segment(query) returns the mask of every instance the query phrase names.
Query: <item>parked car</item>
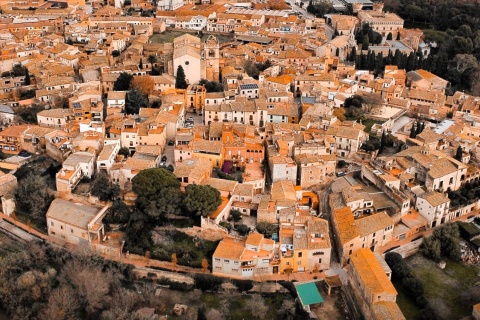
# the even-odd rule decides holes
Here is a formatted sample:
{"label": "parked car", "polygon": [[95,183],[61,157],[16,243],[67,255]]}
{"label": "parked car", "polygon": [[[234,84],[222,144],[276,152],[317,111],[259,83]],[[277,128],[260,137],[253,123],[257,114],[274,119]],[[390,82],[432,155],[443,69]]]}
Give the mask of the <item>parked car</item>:
{"label": "parked car", "polygon": [[173,146],[174,145],[174,141],[173,140],[169,140],[168,143],[169,146]]}
{"label": "parked car", "polygon": [[163,156],[161,159],[162,162],[166,162],[167,160],[167,156]]}
{"label": "parked car", "polygon": [[186,120],[188,121],[192,121],[193,123],[194,119],[193,117],[190,117]]}
{"label": "parked car", "polygon": [[346,172],[337,172],[336,175],[338,177],[342,177],[346,175]]}

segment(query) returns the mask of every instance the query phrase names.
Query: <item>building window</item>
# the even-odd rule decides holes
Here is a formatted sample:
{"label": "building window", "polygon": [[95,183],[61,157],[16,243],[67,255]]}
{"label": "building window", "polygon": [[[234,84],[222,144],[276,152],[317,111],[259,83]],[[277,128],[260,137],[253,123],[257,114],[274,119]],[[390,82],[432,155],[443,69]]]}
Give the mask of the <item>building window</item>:
{"label": "building window", "polygon": [[299,252],[298,255],[299,258],[303,257],[302,256],[302,252]]}
{"label": "building window", "polygon": [[52,226],[54,226],[54,222],[52,220],[51,225]]}
{"label": "building window", "polygon": [[189,65],[189,61],[185,61],[185,65]]}
{"label": "building window", "polygon": [[63,226],[61,226],[62,231],[63,230]]}
{"label": "building window", "polygon": [[301,260],[297,262],[299,266],[302,264]]}
{"label": "building window", "polygon": [[70,229],[71,233],[74,233],[74,230],[72,228]]}
{"label": "building window", "polygon": [[215,258],[215,262],[220,262],[220,259],[219,258]]}
{"label": "building window", "polygon": [[288,260],[286,263],[286,266],[289,266],[290,264],[290,262]]}
{"label": "building window", "polygon": [[225,265],[226,264],[229,264],[229,260],[224,260]]}

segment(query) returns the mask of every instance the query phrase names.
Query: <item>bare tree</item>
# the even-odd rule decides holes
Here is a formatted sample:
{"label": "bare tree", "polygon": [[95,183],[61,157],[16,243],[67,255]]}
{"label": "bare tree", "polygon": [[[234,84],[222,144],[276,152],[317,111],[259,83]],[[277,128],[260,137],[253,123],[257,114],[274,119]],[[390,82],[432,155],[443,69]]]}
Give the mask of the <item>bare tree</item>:
{"label": "bare tree", "polygon": [[268,309],[265,304],[264,300],[262,296],[258,294],[254,294],[251,298],[249,305],[250,308],[253,316],[256,319],[260,319],[264,318],[265,315],[268,310]]}
{"label": "bare tree", "polygon": [[80,319],[78,314],[79,308],[79,300],[74,290],[70,286],[65,284],[56,289],[52,291],[48,300],[48,304],[40,316],[40,318],[45,320],[49,319],[66,320]]}
{"label": "bare tree", "polygon": [[73,284],[82,299],[86,304],[85,308],[88,313],[93,313],[103,308],[111,299],[110,290],[116,280],[118,280],[111,271],[102,272],[101,266],[94,266],[74,260],[66,263],[65,267],[63,269],[66,282]]}

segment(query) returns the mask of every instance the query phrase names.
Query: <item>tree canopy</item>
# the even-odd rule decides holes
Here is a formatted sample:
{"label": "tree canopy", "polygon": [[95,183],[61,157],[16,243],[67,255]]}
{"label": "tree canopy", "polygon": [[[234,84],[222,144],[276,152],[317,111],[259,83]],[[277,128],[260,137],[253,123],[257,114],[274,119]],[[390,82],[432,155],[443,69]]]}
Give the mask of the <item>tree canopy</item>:
{"label": "tree canopy", "polygon": [[128,114],[139,114],[139,112],[140,108],[144,108],[149,106],[149,102],[147,98],[140,91],[136,89],[133,89],[127,92],[127,99],[125,107],[125,112]]}
{"label": "tree canopy", "polygon": [[24,213],[39,216],[45,215],[50,205],[54,198],[52,191],[45,185],[45,182],[42,177],[29,173],[18,185],[14,195],[17,210],[18,210]]}
{"label": "tree canopy", "polygon": [[165,218],[167,214],[178,214],[182,200],[182,194],[180,190],[180,183],[172,172],[161,168],[153,168],[144,170],[143,170],[132,179],[132,189],[138,196],[136,201],[137,207],[151,218],[158,220]]}
{"label": "tree canopy", "polygon": [[183,68],[180,64],[177,69],[175,85],[175,88],[180,89],[187,89],[188,85],[186,80],[186,76]]}
{"label": "tree canopy", "polygon": [[116,198],[119,194],[120,189],[119,189],[118,185],[111,185],[106,174],[101,173],[97,175],[97,176],[94,180],[92,185],[91,194],[97,197],[102,201],[112,200]]}
{"label": "tree canopy", "polygon": [[201,185],[191,184],[186,187],[185,192],[185,198],[183,204],[186,210],[192,214],[196,216],[203,215],[201,216],[206,216],[216,210],[222,202],[220,195],[220,192],[216,189],[208,185]]}
{"label": "tree canopy", "polygon": [[211,81],[209,81],[205,79],[201,79],[199,82],[199,84],[205,86],[206,91],[209,92],[223,92],[224,89],[222,84],[217,82]]}
{"label": "tree canopy", "polygon": [[113,90],[116,91],[126,91],[130,89],[130,86],[133,79],[133,76],[125,72],[121,72],[119,76],[114,83]]}

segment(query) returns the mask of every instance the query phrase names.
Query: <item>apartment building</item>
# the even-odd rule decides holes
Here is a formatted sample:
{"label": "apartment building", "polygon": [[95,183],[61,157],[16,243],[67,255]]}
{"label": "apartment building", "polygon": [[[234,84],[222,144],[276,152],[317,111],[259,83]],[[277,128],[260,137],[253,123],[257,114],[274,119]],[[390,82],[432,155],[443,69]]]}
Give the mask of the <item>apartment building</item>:
{"label": "apartment building", "polygon": [[428,221],[428,226],[432,228],[436,226],[444,223],[449,221],[452,217],[449,216],[450,199],[443,194],[435,191],[430,191],[417,196],[415,207],[418,212]]}
{"label": "apartment building", "polygon": [[307,188],[311,186],[323,184],[334,179],[335,175],[336,161],[335,155],[320,155],[300,154],[294,157],[297,164],[298,179],[299,185],[303,188]]}
{"label": "apartment building", "polygon": [[105,236],[105,229],[102,220],[106,213],[109,206],[99,207],[83,204],[85,203],[78,203],[58,198],[51,203],[46,215],[47,221],[48,235],[75,245],[90,245],[93,241],[102,242]]}
{"label": "apartment building", "polygon": [[347,265],[350,261],[350,257],[353,252],[359,249],[368,248],[374,252],[391,241],[393,233],[394,221],[386,212],[381,212],[363,217],[355,220],[352,211],[350,207],[344,207],[334,211],[332,215],[332,222],[336,235],[337,247],[339,251],[342,265]]}
{"label": "apartment building", "polygon": [[371,319],[379,320],[384,319],[395,319],[402,320],[406,319],[396,302],[397,292],[390,280],[391,274],[391,270],[381,256],[372,252],[368,249],[360,249],[351,254],[351,261],[348,270],[349,280],[349,284],[357,298],[361,301],[360,305],[365,317]]}
{"label": "apartment building", "polygon": [[278,267],[279,260],[274,257],[274,252],[275,242],[270,239],[265,239],[262,234],[252,233],[244,240],[228,237],[224,238],[217,247],[212,258],[212,274],[217,275],[230,276],[240,278],[251,278],[257,275],[266,275],[278,273]]}
{"label": "apartment building", "polygon": [[359,151],[361,146],[364,142],[368,140],[368,134],[363,130],[363,126],[359,126],[355,124],[348,124],[337,126],[333,126],[329,127],[326,133],[327,137],[331,137],[335,142],[333,150],[331,148],[331,153],[335,154],[340,157],[348,157],[353,154]]}
{"label": "apartment building", "polygon": [[279,241],[280,245],[280,273],[293,272],[320,272],[330,269],[331,251],[331,246],[329,234],[328,222],[323,219],[311,217],[296,217],[291,221],[280,221]]}

